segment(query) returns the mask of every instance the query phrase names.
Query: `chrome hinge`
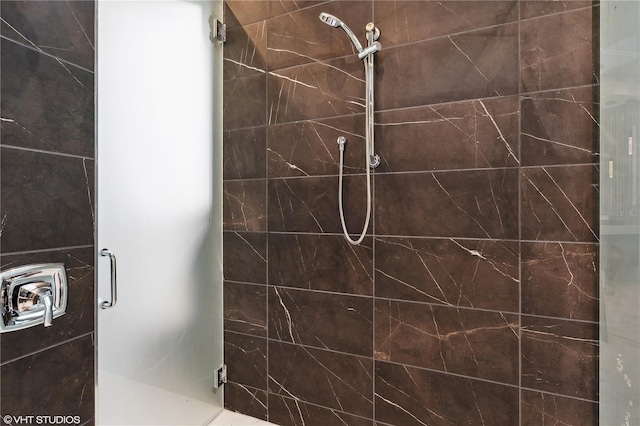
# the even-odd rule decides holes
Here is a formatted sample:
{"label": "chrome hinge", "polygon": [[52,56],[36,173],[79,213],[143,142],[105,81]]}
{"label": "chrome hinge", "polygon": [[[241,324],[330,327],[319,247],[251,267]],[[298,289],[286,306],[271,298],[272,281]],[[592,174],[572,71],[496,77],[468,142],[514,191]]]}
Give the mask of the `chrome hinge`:
{"label": "chrome hinge", "polygon": [[209,19],[210,31],[210,38],[211,42],[215,42],[216,40],[222,42],[226,42],[226,25],[217,19],[215,19],[212,14]]}
{"label": "chrome hinge", "polygon": [[222,385],[227,383],[227,367],[224,363],[221,367],[214,372],[214,388],[220,388]]}

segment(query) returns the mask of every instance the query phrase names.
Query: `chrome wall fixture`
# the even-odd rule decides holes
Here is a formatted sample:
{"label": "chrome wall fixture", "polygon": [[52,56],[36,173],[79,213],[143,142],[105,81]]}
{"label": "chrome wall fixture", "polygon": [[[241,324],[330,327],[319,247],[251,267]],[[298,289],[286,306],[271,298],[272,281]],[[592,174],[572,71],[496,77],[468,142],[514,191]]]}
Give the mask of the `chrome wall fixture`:
{"label": "chrome wall fixture", "polygon": [[344,151],[347,140],[345,136],[340,136],[337,140],[339,146],[340,156],[339,187],[339,204],[340,216],[343,232],[347,240],[354,245],[360,244],[364,238],[369,225],[371,214],[371,168],[377,167],[380,163],[380,157],[374,153],[374,90],[373,86],[374,56],[382,47],[378,40],[380,36],[380,30],[371,22],[367,24],[365,29],[368,45],[364,49],[354,34],[346,24],[334,16],[324,12],[319,15],[320,20],[330,26],[344,29],[358,53],[358,57],[363,60],[365,71],[366,96],[365,105],[366,135],[365,164],[367,176],[367,211],[364,226],[359,237],[355,240],[350,237],[345,224],[343,202],[343,177]]}
{"label": "chrome wall fixture", "polygon": [[64,315],[67,305],[68,284],[64,265],[60,263],[51,264],[37,264],[18,267],[0,273],[0,333],[19,330],[41,324],[45,327],[51,326],[54,319]]}

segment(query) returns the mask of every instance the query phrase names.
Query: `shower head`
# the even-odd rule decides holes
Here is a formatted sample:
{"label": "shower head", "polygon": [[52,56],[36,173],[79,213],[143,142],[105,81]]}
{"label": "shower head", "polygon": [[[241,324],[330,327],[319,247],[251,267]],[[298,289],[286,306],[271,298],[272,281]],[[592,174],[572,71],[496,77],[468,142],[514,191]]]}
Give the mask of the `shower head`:
{"label": "shower head", "polygon": [[339,19],[332,15],[327,13],[322,12],[319,16],[320,20],[328,25],[332,26],[333,27],[337,27],[344,24]]}
{"label": "shower head", "polygon": [[356,49],[359,53],[363,51],[362,45],[360,43],[353,32],[349,28],[346,24],[334,16],[327,13],[323,12],[319,14],[319,19],[326,24],[333,27],[340,27],[346,32],[352,43]]}

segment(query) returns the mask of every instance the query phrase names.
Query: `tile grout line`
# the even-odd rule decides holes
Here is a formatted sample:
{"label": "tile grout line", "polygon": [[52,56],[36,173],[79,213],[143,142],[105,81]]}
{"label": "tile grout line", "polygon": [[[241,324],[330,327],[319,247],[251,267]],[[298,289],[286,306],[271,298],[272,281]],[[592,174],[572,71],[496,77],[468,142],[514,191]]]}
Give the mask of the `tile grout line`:
{"label": "tile grout line", "polygon": [[269,64],[269,54],[266,48],[268,45],[268,18],[260,22],[264,32],[265,60],[264,88],[265,94],[265,107],[263,124],[265,128],[264,141],[264,151],[265,201],[265,257],[265,280],[266,284],[265,299],[264,298],[266,316],[265,321],[265,330],[267,338],[266,345],[266,364],[265,368],[266,378],[266,417],[268,422],[271,418],[271,411],[269,391],[270,385],[270,374],[269,367],[270,363],[269,354],[269,338],[270,340],[269,327],[270,320],[269,311],[270,280],[269,277],[269,237],[270,233],[269,220],[269,205],[270,201],[269,192],[269,137],[271,125],[269,115],[269,105],[270,101],[268,72]]}
{"label": "tile grout line", "polygon": [[7,365],[38,354],[73,342],[89,336],[93,335],[94,331],[89,332],[85,333],[45,347],[40,349],[11,359],[7,361],[0,362],[0,366]]}
{"label": "tile grout line", "polygon": [[39,149],[5,144],[0,144],[0,147],[3,148],[22,151],[54,155],[64,157],[80,159],[85,160],[96,161],[95,157],[82,156],[80,155],[66,153]]}
{"label": "tile grout line", "polygon": [[9,256],[21,255],[30,254],[35,254],[51,252],[62,251],[67,251],[71,250],[91,248],[95,247],[94,243],[89,245],[84,245],[61,247],[49,248],[21,251],[2,253],[1,255],[2,257]]}
{"label": "tile grout line", "polygon": [[[596,162],[586,162],[585,163],[557,164],[521,165],[502,167],[469,168],[449,169],[410,170],[400,171],[387,171],[377,172],[381,177],[407,175],[425,175],[430,174],[453,173],[491,172],[529,170],[544,169],[552,169],[582,167],[596,167],[600,164]],[[294,180],[338,178],[340,174],[316,174],[318,175],[281,176],[262,178],[264,177],[250,178],[224,179],[223,183],[257,182],[264,181]],[[345,175],[346,179],[366,176],[366,172],[346,173]],[[90,157],[86,159],[92,160]]]}
{"label": "tile grout line", "polygon": [[[529,244],[564,244],[587,245],[598,245],[599,241],[583,241],[551,240],[532,240],[513,238],[509,239],[453,236],[429,236],[385,234],[380,234],[374,238],[380,241],[396,239],[419,240],[445,240],[468,241],[507,243],[516,243],[521,242]],[[269,233],[274,235],[289,236],[320,236],[333,237],[342,236],[342,233],[334,232],[329,232],[321,233],[317,232],[283,231],[270,231]],[[257,231],[231,230],[227,229],[222,231],[231,234],[255,234],[259,235],[266,234],[266,231]],[[368,237],[373,237],[373,234],[367,234]]]}
{"label": "tile grout line", "polygon": [[518,188],[518,350],[517,354],[518,358],[518,425],[522,426],[522,284],[522,185],[522,95],[521,58],[522,54],[521,47],[522,42],[521,38],[522,26],[522,2],[518,0],[518,36],[517,44],[518,96],[518,152],[520,159],[518,163],[517,188]]}
{"label": "tile grout line", "polygon": [[[490,101],[513,97],[521,97],[529,98],[533,95],[537,95],[550,94],[556,92],[561,92],[570,91],[599,86],[598,83],[585,84],[575,85],[528,91],[525,92],[519,87],[517,92],[511,94],[491,96],[490,95],[477,97],[456,99],[448,101],[443,101],[417,105],[411,105],[377,110],[375,115],[384,115],[399,112],[456,105],[457,104],[471,103],[481,101]],[[237,127],[223,129],[223,132],[229,132],[246,131],[263,127],[279,127],[298,124],[306,122],[316,122],[329,121],[345,117],[352,117],[360,115],[364,115],[364,112],[357,112],[338,115],[323,116],[279,122],[267,125],[260,124],[251,126]],[[377,127],[385,124],[376,120]],[[248,77],[239,77],[243,79]]]}
{"label": "tile grout line", "polygon": [[[599,321],[588,320],[576,318],[569,318],[557,316],[543,315],[532,313],[523,313],[519,310],[511,311],[507,309],[498,309],[482,308],[458,305],[449,305],[433,302],[404,299],[400,299],[389,297],[384,297],[376,296],[375,299],[381,301],[415,305],[428,306],[437,308],[452,309],[473,312],[483,312],[489,314],[505,314],[558,321],[563,321],[584,324],[597,324]],[[373,295],[346,293],[319,289],[315,289],[269,284],[269,288],[277,288],[292,292],[302,292],[337,296],[347,298],[374,299]],[[246,282],[229,280],[225,282],[266,288],[267,284],[261,284]]]}
{"label": "tile grout line", "polygon": [[78,69],[95,75],[95,72],[84,67],[69,61],[65,59],[61,58],[29,45],[10,38],[4,35],[0,35],[0,39],[10,42],[38,53],[48,57],[57,61],[59,61],[72,66]]}

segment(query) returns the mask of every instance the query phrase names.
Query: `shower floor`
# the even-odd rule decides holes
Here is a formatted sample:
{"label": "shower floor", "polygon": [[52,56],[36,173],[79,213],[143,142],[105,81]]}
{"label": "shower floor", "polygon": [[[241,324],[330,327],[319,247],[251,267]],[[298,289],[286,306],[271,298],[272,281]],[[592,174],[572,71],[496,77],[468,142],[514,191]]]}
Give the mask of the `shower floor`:
{"label": "shower floor", "polygon": [[[122,425],[123,415],[128,425],[149,425],[149,413],[154,413],[155,424],[173,425],[184,424],[203,424],[201,419],[211,419],[220,408],[155,387],[144,384],[104,371],[100,371],[100,385],[110,387],[118,391],[111,393],[112,400],[110,406],[119,408],[112,412],[106,409],[99,410],[99,424],[110,425]],[[277,425],[238,413],[226,410],[222,410],[208,425],[215,426],[277,426]],[[161,424],[157,419],[162,419]]]}
{"label": "shower floor", "polygon": [[261,420],[238,413],[225,410],[217,416],[209,425],[216,426],[276,426],[278,425]]}
{"label": "shower floor", "polygon": [[[151,424],[160,425],[206,424],[218,412],[222,411],[220,407],[163,389],[138,382],[100,369],[99,374],[99,395],[103,398],[109,398],[108,405],[103,399],[99,399],[98,410],[98,425],[147,425]],[[108,395],[100,393],[100,389],[110,389]],[[151,419],[149,413],[153,413]]]}

